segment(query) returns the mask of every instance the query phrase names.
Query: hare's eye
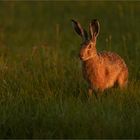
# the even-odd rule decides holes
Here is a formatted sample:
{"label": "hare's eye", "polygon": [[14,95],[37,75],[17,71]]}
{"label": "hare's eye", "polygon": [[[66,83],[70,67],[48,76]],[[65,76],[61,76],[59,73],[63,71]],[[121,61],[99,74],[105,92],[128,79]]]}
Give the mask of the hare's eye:
{"label": "hare's eye", "polygon": [[88,47],[90,50],[92,46],[90,45]]}

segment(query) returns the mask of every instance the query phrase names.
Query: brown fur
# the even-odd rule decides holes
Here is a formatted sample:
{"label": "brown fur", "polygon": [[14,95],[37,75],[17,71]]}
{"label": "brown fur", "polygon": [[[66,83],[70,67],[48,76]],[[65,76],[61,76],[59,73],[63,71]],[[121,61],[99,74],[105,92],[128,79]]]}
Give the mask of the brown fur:
{"label": "brown fur", "polygon": [[85,61],[83,61],[83,73],[84,77],[88,82],[89,83],[89,87],[94,90],[98,90],[103,91],[108,88],[112,87],[117,82],[121,88],[125,87],[127,83],[128,77],[128,70],[126,65],[124,61],[120,56],[115,53],[109,52],[101,52],[103,53],[98,53],[96,57],[91,58]]}
{"label": "brown fur", "polygon": [[[128,79],[128,69],[123,59],[117,54],[112,52],[108,52],[104,51],[104,52],[97,53],[96,48],[96,40],[99,33],[99,23],[97,20],[93,20],[90,24],[90,33],[91,39],[89,40],[84,40],[84,43],[82,43],[79,56],[83,63],[82,62],[83,68],[83,75],[89,84],[89,95],[91,95],[93,90],[95,91],[99,90],[100,91],[104,91],[105,89],[113,87],[116,84],[114,83],[118,83],[119,87],[122,88],[126,87]],[[79,24],[75,24],[77,22],[73,20],[75,28],[77,33],[85,39],[83,32],[83,30],[81,26],[76,26],[81,24],[77,23]],[[84,29],[85,35],[87,35],[87,34]],[[78,33],[77,31],[78,29]]]}

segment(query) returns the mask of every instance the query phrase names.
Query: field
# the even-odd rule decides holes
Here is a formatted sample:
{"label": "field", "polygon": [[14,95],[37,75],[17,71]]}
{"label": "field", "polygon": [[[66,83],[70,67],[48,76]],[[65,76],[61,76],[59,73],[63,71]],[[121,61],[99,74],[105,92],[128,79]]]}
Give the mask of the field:
{"label": "field", "polygon": [[[94,1],[43,1],[45,2],[34,1],[30,2],[26,1],[1,1],[0,4],[0,138],[78,138],[140,138],[140,2],[107,2],[103,1],[98,2]],[[81,39],[73,30],[71,23],[72,18],[76,19],[87,29],[91,19],[97,18],[100,22],[101,28],[97,43],[97,47],[98,51],[106,50],[116,52],[123,57],[127,64],[129,69],[129,79],[128,88],[122,91],[117,87],[107,90],[98,100],[94,97],[89,99],[87,95],[87,84],[82,75],[81,68],[81,63],[78,56],[80,47]]]}

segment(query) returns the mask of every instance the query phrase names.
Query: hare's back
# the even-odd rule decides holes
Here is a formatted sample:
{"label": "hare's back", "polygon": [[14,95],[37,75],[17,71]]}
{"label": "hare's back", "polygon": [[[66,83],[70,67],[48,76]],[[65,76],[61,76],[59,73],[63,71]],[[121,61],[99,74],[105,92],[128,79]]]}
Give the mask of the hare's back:
{"label": "hare's back", "polygon": [[121,67],[123,68],[127,68],[127,67],[124,61],[118,54],[113,52],[109,52],[103,51],[104,52],[100,52],[99,56],[102,58],[103,58],[104,63],[108,65],[116,65],[116,64]]}

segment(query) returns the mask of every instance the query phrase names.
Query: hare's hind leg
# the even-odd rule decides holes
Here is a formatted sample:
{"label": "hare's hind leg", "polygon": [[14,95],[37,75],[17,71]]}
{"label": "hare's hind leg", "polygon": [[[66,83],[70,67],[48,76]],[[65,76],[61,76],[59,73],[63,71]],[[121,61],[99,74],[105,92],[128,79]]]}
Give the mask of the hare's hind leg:
{"label": "hare's hind leg", "polygon": [[128,80],[128,70],[124,70],[119,74],[118,79],[118,83],[120,88],[122,89],[126,88]]}

